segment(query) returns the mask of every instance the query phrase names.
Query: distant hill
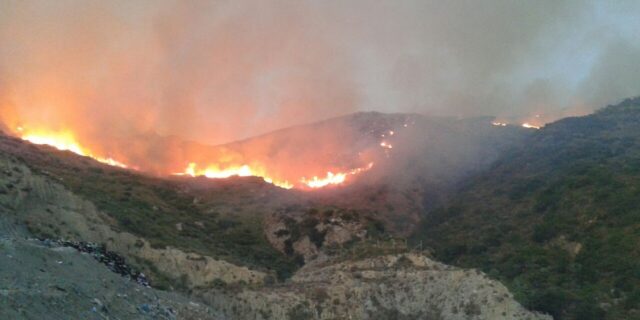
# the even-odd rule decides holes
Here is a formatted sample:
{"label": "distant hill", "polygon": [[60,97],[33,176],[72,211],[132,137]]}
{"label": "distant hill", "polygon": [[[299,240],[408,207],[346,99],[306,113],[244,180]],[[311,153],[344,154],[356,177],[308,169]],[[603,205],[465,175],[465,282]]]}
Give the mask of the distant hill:
{"label": "distant hill", "polygon": [[[323,176],[329,171],[337,172],[366,166],[373,162],[373,169],[365,176],[379,178],[385,182],[404,182],[418,177],[445,185],[485,168],[496,159],[501,152],[511,146],[520,143],[522,138],[533,131],[518,126],[498,127],[491,125],[492,117],[481,117],[466,119],[427,116],[418,114],[388,114],[376,112],[361,112],[308,124],[286,128],[243,140],[220,145],[212,146],[171,138],[153,138],[155,148],[175,150],[174,154],[182,159],[167,161],[181,163],[186,167],[187,162],[195,162],[200,169],[209,164],[218,164],[222,167],[231,164],[261,165],[272,177],[296,184],[300,177]],[[353,177],[348,180],[360,180],[360,177]],[[178,167],[171,172],[186,168]]]}
{"label": "distant hill", "polygon": [[407,235],[414,229],[427,207],[435,206],[448,190],[470,176],[488,168],[504,151],[522,142],[524,138],[535,131],[517,126],[500,127],[491,125],[492,117],[462,119],[428,116],[416,114],[387,114],[375,112],[362,112],[309,124],[288,128],[241,141],[210,148],[212,154],[230,153],[257,160],[273,168],[276,173],[282,170],[300,175],[310,168],[315,168],[316,172],[322,168],[345,168],[362,167],[369,163],[374,165],[369,171],[350,178],[346,186],[324,189],[305,194],[316,206],[332,205],[369,212],[385,223],[387,230],[396,234]]}
{"label": "distant hill", "polygon": [[556,319],[640,319],[640,98],[634,98],[584,117],[568,118],[547,125],[527,138],[521,145],[504,155],[488,170],[476,176],[461,187],[458,193],[447,200],[445,205],[430,211],[413,237],[413,243],[434,248],[436,257],[444,262],[466,267],[477,267],[502,280],[527,307],[551,313]]}

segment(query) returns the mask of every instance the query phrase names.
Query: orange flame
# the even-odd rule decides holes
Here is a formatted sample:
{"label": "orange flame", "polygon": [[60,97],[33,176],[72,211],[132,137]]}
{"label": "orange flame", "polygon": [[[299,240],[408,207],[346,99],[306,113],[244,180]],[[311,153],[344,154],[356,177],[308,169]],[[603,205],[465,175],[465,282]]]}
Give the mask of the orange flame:
{"label": "orange flame", "polygon": [[331,172],[327,172],[327,175],[323,178],[319,178],[315,176],[311,179],[307,180],[304,176],[301,180],[302,183],[311,188],[321,188],[330,185],[335,185],[343,183],[346,179],[347,173],[337,173],[335,174]]}
{"label": "orange flame", "polygon": [[263,169],[255,169],[247,165],[232,166],[225,168],[221,168],[216,165],[212,165],[204,169],[198,169],[197,164],[195,163],[189,163],[184,172],[174,174],[177,175],[184,175],[193,177],[202,176],[215,179],[226,178],[234,176],[246,177],[251,176],[262,178],[265,182],[270,183],[282,188],[287,189],[293,188],[293,185],[287,181],[274,180],[273,178],[269,177]]}
{"label": "orange flame", "polygon": [[394,147],[391,144],[385,141],[384,141],[380,143],[380,146],[387,149],[391,149]]}
{"label": "orange flame", "polygon": [[531,124],[527,122],[526,122],[522,124],[522,127],[532,129],[540,129],[540,126],[538,126]]}
{"label": "orange flame", "polygon": [[80,146],[71,132],[64,131],[58,132],[45,132],[41,131],[31,132],[25,132],[24,128],[18,126],[17,131],[22,133],[22,139],[38,145],[48,145],[60,150],[64,150],[72,152],[82,156],[90,157],[102,163],[113,166],[124,168],[128,168],[128,166],[121,162],[109,157],[103,157],[97,156],[88,150]]}
{"label": "orange flame", "polygon": [[340,172],[334,173],[330,171],[323,177],[314,176],[310,179],[303,177],[299,179],[299,183],[295,185],[285,180],[278,180],[268,175],[264,169],[246,165],[233,166],[222,168],[216,165],[212,165],[204,169],[198,169],[197,163],[190,163],[187,167],[184,172],[175,174],[175,175],[192,176],[190,177],[202,176],[215,179],[224,178],[235,176],[245,177],[249,176],[260,177],[266,182],[285,189],[291,189],[295,187],[303,189],[309,188],[314,189],[326,187],[332,185],[338,185],[342,184],[346,181],[348,176],[352,176],[370,169],[373,167],[373,163],[369,163],[366,167],[353,169],[345,172]]}
{"label": "orange flame", "polygon": [[337,185],[341,184],[345,182],[348,176],[356,175],[360,173],[368,170],[373,167],[373,163],[369,163],[366,167],[353,169],[347,172],[339,173],[327,172],[327,175],[323,178],[319,178],[315,176],[311,179],[307,179],[304,177],[300,179],[300,182],[307,187],[312,188],[320,188],[325,187],[331,185]]}
{"label": "orange flame", "polygon": [[[327,171],[326,175],[322,177],[316,176],[309,178],[303,176],[293,183],[283,179],[278,179],[268,173],[265,167],[255,163],[251,164],[236,164],[225,166],[215,164],[204,167],[200,167],[194,162],[187,165],[183,172],[173,174],[192,177],[203,176],[208,178],[217,179],[227,178],[235,176],[246,177],[252,176],[261,178],[266,182],[285,189],[299,188],[300,189],[316,189],[331,186],[335,186],[343,184],[350,177],[373,168],[373,162],[364,167],[352,169],[345,171]],[[20,127],[15,130],[22,139],[38,145],[48,145],[58,149],[72,152],[82,156],[90,157],[102,163],[113,166],[123,168],[131,168],[131,167],[110,157],[99,156],[80,144],[71,131],[62,131],[30,130]],[[385,141],[382,146],[389,149],[393,147]]]}
{"label": "orange flame", "polygon": [[[537,124],[537,120],[536,122],[525,122],[519,125],[525,128],[532,129],[539,129],[542,127],[541,126]],[[505,127],[511,124],[505,122],[495,121],[490,124],[494,125],[492,126]],[[516,125],[518,124],[513,124]]]}

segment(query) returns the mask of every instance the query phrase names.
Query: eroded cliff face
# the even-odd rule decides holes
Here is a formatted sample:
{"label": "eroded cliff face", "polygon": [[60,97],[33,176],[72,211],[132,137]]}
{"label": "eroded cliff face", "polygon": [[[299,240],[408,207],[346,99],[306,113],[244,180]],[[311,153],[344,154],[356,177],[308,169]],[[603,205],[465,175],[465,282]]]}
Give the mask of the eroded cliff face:
{"label": "eroded cliff face", "polygon": [[361,260],[308,265],[297,272],[289,283],[281,286],[236,290],[232,294],[222,291],[207,291],[201,295],[217,310],[234,318],[243,319],[518,319],[552,319],[548,316],[526,311],[501,283],[488,278],[481,272],[456,268],[439,263],[419,254],[408,253],[396,255],[389,255]]}
{"label": "eroded cliff face", "polygon": [[267,275],[264,273],[199,254],[189,253],[173,248],[153,248],[146,240],[126,232],[120,232],[112,228],[111,218],[97,210],[93,204],[75,195],[48,177],[33,174],[31,170],[15,159],[0,157],[0,182],[0,202],[7,213],[27,225],[29,229],[39,236],[91,242],[104,244],[108,250],[118,253],[153,275],[165,277],[188,288],[206,286],[214,282],[258,284],[262,283]]}

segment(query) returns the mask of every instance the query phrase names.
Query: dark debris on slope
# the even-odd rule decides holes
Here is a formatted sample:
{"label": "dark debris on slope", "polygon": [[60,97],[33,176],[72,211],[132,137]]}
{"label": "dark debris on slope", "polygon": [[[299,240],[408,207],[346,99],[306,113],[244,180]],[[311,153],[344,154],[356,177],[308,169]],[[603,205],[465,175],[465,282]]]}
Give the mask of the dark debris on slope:
{"label": "dark debris on slope", "polygon": [[127,264],[123,257],[111,251],[108,251],[103,245],[87,242],[80,242],[63,240],[39,239],[45,246],[52,247],[68,247],[73,248],[82,253],[89,254],[96,260],[105,265],[109,270],[126,278],[128,278],[145,287],[151,287],[151,285],[144,273],[137,271]]}

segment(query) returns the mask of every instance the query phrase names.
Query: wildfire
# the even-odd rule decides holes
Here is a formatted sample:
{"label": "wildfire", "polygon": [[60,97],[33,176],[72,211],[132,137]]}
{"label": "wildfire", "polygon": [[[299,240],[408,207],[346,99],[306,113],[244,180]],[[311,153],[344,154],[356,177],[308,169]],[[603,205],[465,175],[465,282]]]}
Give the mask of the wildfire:
{"label": "wildfire", "polygon": [[22,136],[22,139],[38,145],[48,145],[56,148],[60,150],[65,150],[70,151],[79,155],[87,156],[87,154],[80,146],[75,140],[72,134],[65,132],[54,134],[49,135],[31,134],[26,134]]}
{"label": "wildfire", "polygon": [[323,178],[319,178],[315,176],[311,179],[307,180],[306,178],[302,178],[301,181],[302,183],[311,188],[321,188],[333,184],[339,184],[343,183],[346,179],[347,173],[337,173],[335,174],[331,172],[327,172],[327,175]]}
{"label": "wildfire", "polygon": [[522,127],[526,128],[535,129],[540,129],[540,126],[538,126],[531,124],[527,122],[526,122],[522,124]]}
{"label": "wildfire", "polygon": [[293,188],[292,184],[285,180],[276,180],[270,177],[266,174],[265,170],[252,168],[248,165],[233,166],[225,168],[221,168],[215,165],[210,166],[204,169],[199,169],[196,163],[189,163],[184,172],[174,174],[177,175],[184,175],[193,177],[200,176],[215,179],[228,178],[234,176],[246,177],[251,176],[262,178],[265,182],[270,183],[282,188],[287,189]]}
{"label": "wildfire", "polygon": [[316,176],[310,179],[303,178],[299,181],[307,187],[312,188],[320,188],[331,185],[337,185],[342,184],[346,180],[348,176],[356,175],[360,173],[368,170],[373,167],[373,163],[369,163],[366,167],[358,168],[342,173],[327,172],[327,175],[323,178],[319,178]]}
{"label": "wildfire", "polygon": [[380,143],[380,146],[387,149],[391,149],[394,147],[389,143],[384,141]]}
{"label": "wildfire", "polygon": [[116,160],[112,158],[105,158],[90,156],[99,162],[112,166],[128,169],[130,167],[123,163]]}
{"label": "wildfire", "polygon": [[309,188],[315,189],[333,185],[339,185],[345,182],[349,176],[352,176],[372,168],[374,163],[370,163],[365,167],[353,169],[345,172],[327,172],[326,176],[322,177],[314,176],[309,179],[305,177],[300,178],[297,184],[293,184],[286,180],[278,180],[266,174],[266,170],[248,165],[244,165],[232,166],[224,168],[214,165],[203,169],[199,169],[196,163],[190,163],[187,167],[184,172],[174,174],[192,177],[201,176],[214,179],[227,178],[234,176],[246,177],[251,176],[262,178],[264,181],[285,189],[290,189],[297,187],[302,189]]}
{"label": "wildfire", "polygon": [[[349,178],[372,168],[373,161],[366,166],[353,169],[327,171],[325,175],[315,175],[310,178],[302,176],[292,182],[269,174],[266,168],[258,163],[226,165],[216,165],[200,166],[193,161],[187,165],[183,172],[173,174],[193,177],[202,176],[214,179],[222,179],[235,176],[244,177],[260,177],[266,182],[285,189],[315,189],[344,184]],[[110,157],[100,156],[79,143],[71,131],[52,131],[34,130],[24,127],[16,127],[15,133],[25,141],[40,145],[48,145],[60,150],[70,151],[81,156],[89,157],[108,165],[123,168],[132,168],[126,164]],[[381,146],[386,149],[391,149],[392,145],[387,142],[381,142]],[[388,135],[394,135],[394,131],[389,131]]]}
{"label": "wildfire", "polygon": [[[542,128],[538,125],[535,125],[529,122],[525,122],[520,125],[520,126],[530,129],[538,129]],[[493,126],[504,127],[508,126],[509,124],[505,122],[501,122],[495,121],[491,123]]]}
{"label": "wildfire", "polygon": [[21,137],[22,139],[38,145],[48,145],[60,150],[64,150],[72,152],[82,156],[90,157],[102,163],[113,166],[124,168],[128,168],[128,166],[121,162],[109,157],[103,157],[97,156],[81,146],[76,140],[73,134],[69,132],[43,133],[38,132],[24,133],[24,128],[18,126],[17,131],[23,133]]}
{"label": "wildfire", "polygon": [[[396,133],[392,130],[389,130],[388,133],[389,136],[392,136]],[[386,134],[382,134],[381,137],[384,138],[386,137]]]}
{"label": "wildfire", "polygon": [[233,176],[240,176],[245,177],[254,175],[252,170],[248,165],[244,165],[237,167],[228,168],[222,170],[216,167],[207,168],[203,171],[198,171],[196,163],[190,163],[185,171],[185,175],[196,176],[204,176],[208,178],[227,178]]}

